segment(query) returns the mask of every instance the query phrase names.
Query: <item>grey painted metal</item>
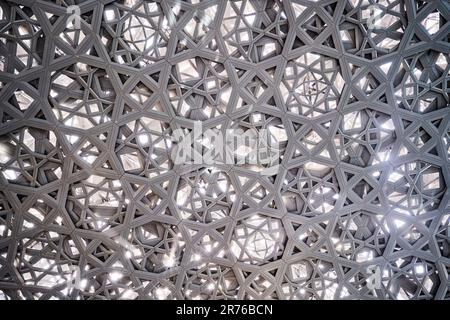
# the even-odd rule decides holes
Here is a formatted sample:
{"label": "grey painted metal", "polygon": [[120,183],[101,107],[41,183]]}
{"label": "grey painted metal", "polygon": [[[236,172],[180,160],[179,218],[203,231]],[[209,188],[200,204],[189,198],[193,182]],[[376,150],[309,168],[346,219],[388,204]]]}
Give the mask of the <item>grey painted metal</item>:
{"label": "grey painted metal", "polygon": [[[0,41],[0,299],[449,299],[450,258],[450,166],[449,86],[450,82],[450,5],[449,1],[389,0],[148,1],[136,0],[112,1],[1,1]],[[264,176],[252,167],[243,165],[174,165],[170,155],[176,145],[170,140],[175,129],[193,130],[195,120],[202,121],[203,128],[224,132],[228,129],[268,129],[280,146],[280,170],[273,176]],[[80,8],[80,29],[68,22],[70,4]],[[372,290],[370,284],[378,267],[381,284]]]}

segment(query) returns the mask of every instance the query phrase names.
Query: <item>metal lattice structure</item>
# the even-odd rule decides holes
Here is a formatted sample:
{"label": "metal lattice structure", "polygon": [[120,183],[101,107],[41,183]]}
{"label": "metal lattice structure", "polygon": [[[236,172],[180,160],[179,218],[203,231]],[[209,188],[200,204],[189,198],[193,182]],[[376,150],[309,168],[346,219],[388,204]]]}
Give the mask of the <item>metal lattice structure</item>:
{"label": "metal lattice structure", "polygon": [[[206,1],[79,0],[0,1],[0,299],[450,299],[450,103],[450,5],[449,1],[393,0],[278,0]],[[276,174],[264,175],[258,166],[224,164],[174,164],[170,155],[177,146],[172,137],[176,129],[190,134],[199,120],[204,128],[223,133],[226,129],[267,130],[279,146],[279,166]]]}

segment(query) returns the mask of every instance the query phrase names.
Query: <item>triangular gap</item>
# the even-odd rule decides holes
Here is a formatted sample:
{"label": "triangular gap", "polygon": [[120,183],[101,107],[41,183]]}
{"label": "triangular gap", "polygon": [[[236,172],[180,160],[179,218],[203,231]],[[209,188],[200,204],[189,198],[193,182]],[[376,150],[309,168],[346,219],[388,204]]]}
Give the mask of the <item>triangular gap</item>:
{"label": "triangular gap", "polygon": [[138,108],[128,105],[130,104],[124,103],[123,109],[122,111],[122,115],[125,115],[130,114],[134,112],[137,112],[141,110],[141,108],[137,107]]}
{"label": "triangular gap", "polygon": [[246,74],[250,72],[250,71],[247,70],[243,68],[237,67],[239,66],[234,66],[234,70],[237,77],[239,81],[240,80],[246,75]]}
{"label": "triangular gap", "polygon": [[[95,240],[93,239],[81,236],[79,238],[78,236],[79,242],[80,242],[82,247],[83,247],[83,250],[86,250]],[[76,235],[75,237],[77,237]]]}
{"label": "triangular gap", "polygon": [[159,98],[155,100],[155,102],[150,105],[149,108],[145,108],[145,110],[151,110],[157,112],[161,114],[167,115],[166,109],[164,107],[161,101],[161,98]]}
{"label": "triangular gap", "polygon": [[[355,103],[360,102],[360,101],[357,96],[352,93],[350,93],[348,97],[347,104],[349,105]],[[353,88],[352,89],[353,91]]]}
{"label": "triangular gap", "polygon": [[0,110],[1,122],[2,123],[8,123],[8,122],[16,120],[17,122],[16,116],[18,115],[14,114],[11,114],[7,109],[3,110]]}
{"label": "triangular gap", "polygon": [[372,178],[373,179],[377,181],[379,181],[381,178],[384,171],[381,169],[378,170],[373,172],[371,176]]}
{"label": "triangular gap", "polygon": [[256,75],[255,75],[250,82],[249,82],[245,85],[245,89],[251,94],[253,98],[257,99],[261,97],[261,95],[265,92],[268,87],[266,83],[260,78]]}
{"label": "triangular gap", "polygon": [[420,221],[426,228],[430,228],[431,225],[433,221],[433,218],[430,218],[422,221]]}
{"label": "triangular gap", "polygon": [[275,269],[268,270],[269,273],[274,277],[275,277],[278,271],[278,268],[273,268]]}
{"label": "triangular gap", "polygon": [[353,205],[353,201],[351,200],[347,197],[346,198],[344,202],[343,207],[345,207]]}
{"label": "triangular gap", "polygon": [[356,183],[352,189],[353,191],[359,198],[364,199],[373,189],[373,187],[363,178],[357,183]]}
{"label": "triangular gap", "polygon": [[28,199],[28,195],[17,193],[16,195],[18,199],[21,203],[23,203]]}
{"label": "triangular gap", "polygon": [[402,123],[404,130],[408,128],[412,123],[413,122],[405,119],[402,119]]}
{"label": "triangular gap", "polygon": [[358,10],[351,7],[350,12],[347,8],[344,12],[346,18],[351,21],[352,19],[354,23],[355,22],[359,21],[359,16],[360,14]]}
{"label": "triangular gap", "polygon": [[422,42],[422,40],[415,34],[414,34],[411,39],[410,42],[410,44],[414,44]]}
{"label": "triangular gap", "polygon": [[411,66],[414,62],[414,57],[406,57],[405,59],[404,57],[403,63],[407,65],[408,69],[410,69],[409,71],[413,71],[411,69]]}
{"label": "triangular gap", "polygon": [[52,191],[46,194],[50,197],[56,201],[58,200],[58,191],[60,190],[56,190]]}
{"label": "triangular gap", "polygon": [[83,170],[83,168],[76,164],[74,164],[72,169],[72,173],[77,173]]}
{"label": "triangular gap", "polygon": [[294,40],[292,45],[292,49],[291,50],[297,49],[305,46],[305,44],[297,35]]}
{"label": "triangular gap", "polygon": [[271,79],[274,80],[275,78],[276,69],[277,67],[275,66],[270,67],[265,69],[266,74],[268,74]]}
{"label": "triangular gap", "polygon": [[409,149],[406,147],[404,143],[401,143],[400,147],[396,150],[395,150],[398,154],[398,156],[402,156],[406,155],[410,153]]}
{"label": "triangular gap", "polygon": [[220,54],[220,52],[218,42],[215,37],[217,37],[216,36],[211,39],[211,40],[207,42],[199,48],[205,50],[218,54]]}
{"label": "triangular gap", "polygon": [[99,56],[96,49],[94,45],[93,45],[85,51],[84,54],[89,55],[91,57],[95,57],[99,58]]}
{"label": "triangular gap", "polygon": [[156,72],[148,75],[157,83],[159,82],[160,76],[161,71],[158,71]]}
{"label": "triangular gap", "polygon": [[291,250],[290,256],[291,255],[297,254],[302,252],[302,249],[300,248],[295,244],[294,244]]}
{"label": "triangular gap", "polygon": [[334,120],[326,120],[324,121],[319,123],[322,128],[328,133],[332,124],[332,121]]}
{"label": "triangular gap", "polygon": [[213,228],[220,234],[223,235],[226,229],[226,226],[224,225],[220,226],[217,226]]}
{"label": "triangular gap", "polygon": [[53,51],[53,61],[54,61],[67,56],[73,54],[73,52],[67,52],[67,50],[60,48],[56,43],[55,45],[55,49]]}
{"label": "triangular gap", "polygon": [[441,82],[436,84],[435,83],[434,88],[439,89],[441,89],[442,91],[443,87],[443,82]]}
{"label": "triangular gap", "polygon": [[291,225],[294,231],[295,232],[296,232],[298,228],[302,226],[302,224],[300,223],[298,223],[294,221],[290,221],[290,225]]}
{"label": "triangular gap", "polygon": [[69,227],[71,226],[67,224],[64,218],[61,214],[57,213],[59,214],[54,215],[54,216],[51,221],[50,225],[55,226],[57,226],[61,227],[61,226],[65,227]]}
{"label": "triangular gap", "polygon": [[302,24],[301,27],[308,36],[312,39],[316,39],[324,30],[327,26],[327,25],[323,19],[316,13],[310,15],[309,19]]}
{"label": "triangular gap", "polygon": [[427,3],[426,1],[415,1],[414,4],[414,8],[413,8],[416,12],[417,13],[421,11],[422,9],[426,7]]}
{"label": "triangular gap", "polygon": [[166,206],[164,210],[163,210],[161,214],[165,216],[173,217],[174,216],[172,212],[169,207]]}
{"label": "triangular gap", "polygon": [[242,199],[240,206],[240,210],[243,211],[241,210],[245,210],[251,207],[243,200]]}
{"label": "triangular gap", "polygon": [[292,159],[296,159],[301,157],[303,155],[300,149],[299,148],[295,148],[293,151]]}
{"label": "triangular gap", "polygon": [[174,3],[176,4],[170,4],[169,6],[170,8],[170,12],[174,15],[176,22],[179,22],[182,17],[183,17],[186,12],[186,10],[182,9],[179,3]]}
{"label": "triangular gap", "polygon": [[124,86],[126,82],[130,79],[130,75],[128,74],[120,73],[122,72],[115,71],[117,75],[117,77],[120,81],[121,85]]}
{"label": "triangular gap", "polygon": [[101,166],[102,168],[110,170],[113,170],[113,168],[110,162],[110,160],[106,160]]}
{"label": "triangular gap", "polygon": [[338,1],[337,1],[330,3],[330,4],[325,7],[324,6],[325,11],[329,14],[330,17],[334,17],[334,15],[336,11]]}
{"label": "triangular gap", "polygon": [[198,229],[194,229],[195,227],[191,225],[186,225],[185,223],[184,227],[187,231],[189,234],[189,235],[191,238],[195,236],[199,231]]}
{"label": "triangular gap", "polygon": [[328,159],[330,159],[331,158],[328,146],[324,145],[320,152],[318,156],[321,158]]}
{"label": "triangular gap", "polygon": [[350,72],[351,72],[352,77],[356,75],[361,69],[361,66],[354,64],[349,62],[348,64]]}
{"label": "triangular gap", "polygon": [[34,118],[47,121],[47,117],[46,119],[45,115],[41,109],[36,113],[36,116],[35,114]]}
{"label": "triangular gap", "polygon": [[265,176],[270,183],[274,184],[278,175],[278,173],[275,173],[271,175],[270,176],[268,172],[266,176],[265,174]]}
{"label": "triangular gap", "polygon": [[330,221],[327,219],[327,220],[322,221],[318,224],[325,232],[325,230],[329,224]]}
{"label": "triangular gap", "polygon": [[377,67],[382,71],[382,73],[386,76],[387,76],[390,70],[392,63],[393,62],[390,61],[383,63]]}
{"label": "triangular gap", "polygon": [[427,243],[425,243],[419,248],[421,252],[422,251],[427,252],[431,252],[428,241]]}
{"label": "triangular gap", "polygon": [[[5,271],[5,272],[1,274],[2,282],[7,282],[15,285],[17,282],[16,277],[13,277],[13,273],[12,273],[9,271]],[[2,267],[2,264],[0,264],[0,267]],[[1,271],[4,268],[0,268]],[[7,267],[6,264],[5,267]]]}
{"label": "triangular gap", "polygon": [[[77,50],[80,46],[86,39],[87,37],[82,28],[77,28],[76,29],[74,25],[66,27],[58,36],[58,39],[66,44],[72,48],[72,49]],[[85,53],[89,55],[89,51]],[[90,50],[91,48],[87,49]]]}
{"label": "triangular gap", "polygon": [[352,178],[353,178],[355,174],[347,171],[344,171],[345,177],[347,182]]}
{"label": "triangular gap", "polygon": [[362,77],[360,77],[356,84],[359,89],[360,89],[367,94],[370,94],[381,85],[380,81],[369,71]]}
{"label": "triangular gap", "polygon": [[261,104],[263,107],[267,107],[275,109],[279,109],[279,108],[277,104],[273,95],[267,100],[267,101]]}
{"label": "triangular gap", "polygon": [[268,32],[274,36],[276,37],[278,33],[279,27],[278,25],[275,25],[269,29]]}
{"label": "triangular gap", "polygon": [[[47,17],[48,21],[53,28],[58,20],[59,16],[53,13],[46,11],[42,11],[43,14]],[[36,6],[37,10],[42,10],[37,7]]]}
{"label": "triangular gap", "polygon": [[438,153],[436,147],[434,147],[430,149],[427,153],[432,154],[430,155],[438,156]]}
{"label": "triangular gap", "polygon": [[125,179],[123,183],[127,183],[129,186],[133,194],[133,196],[135,196],[143,190],[148,185],[144,183],[143,183],[127,181]]}
{"label": "triangular gap", "polygon": [[237,175],[237,177],[241,187],[243,187],[249,180],[249,178],[245,176],[243,176]]}
{"label": "triangular gap", "polygon": [[404,249],[396,242],[394,248],[393,247],[393,252],[398,252]]}
{"label": "triangular gap", "polygon": [[114,255],[114,251],[107,247],[104,243],[100,243],[92,250],[91,255],[91,256],[99,261],[100,261],[100,263],[104,264]]}
{"label": "triangular gap", "polygon": [[278,205],[277,207],[275,200],[272,200],[266,204],[265,207],[267,207],[271,209],[278,209]]}
{"label": "triangular gap", "polygon": [[190,20],[185,24],[182,32],[195,42],[198,43],[202,42],[208,34],[211,29],[214,28],[214,20],[217,10],[217,4],[213,4],[205,8],[196,10]]}
{"label": "triangular gap", "polygon": [[320,44],[329,48],[336,48],[335,43],[333,38],[333,34],[331,34]]}
{"label": "triangular gap", "polygon": [[329,254],[330,252],[329,248],[329,244],[326,242],[324,242],[321,246],[318,251],[325,254]]}
{"label": "triangular gap", "polygon": [[295,120],[290,120],[290,122],[292,126],[292,128],[296,134],[303,126],[303,124],[299,122],[293,121]]}
{"label": "triangular gap", "polygon": [[178,40],[176,43],[175,51],[175,55],[177,55],[185,51],[189,50],[189,47],[187,45],[187,41],[191,42],[189,41],[191,40],[181,39],[183,40]]}
{"label": "triangular gap", "polygon": [[[135,218],[138,217],[146,215],[148,215],[148,211],[141,211],[141,209],[140,208],[136,206],[135,209],[134,216]],[[146,210],[150,210],[152,213],[151,209],[147,208],[146,209]]]}
{"label": "triangular gap", "polygon": [[141,81],[139,81],[132,89],[129,94],[131,98],[132,99],[139,104],[145,104],[153,93],[153,91],[145,84]]}
{"label": "triangular gap", "polygon": [[370,202],[372,205],[379,206],[381,205],[381,202],[378,196],[377,196]]}
{"label": "triangular gap", "polygon": [[437,120],[432,120],[431,123],[436,129],[439,129],[440,124],[441,126],[442,120],[443,119],[435,119]]}
{"label": "triangular gap", "polygon": [[41,79],[37,78],[37,79],[32,80],[28,82],[27,83],[31,85],[34,89],[39,90],[39,84]]}
{"label": "triangular gap", "polygon": [[308,7],[300,4],[295,3],[291,3],[291,4],[295,18],[298,18],[307,8]]}
{"label": "triangular gap", "polygon": [[387,98],[385,94],[383,93],[384,94],[380,95],[378,99],[377,100],[377,101],[382,103],[387,104]]}
{"label": "triangular gap", "polygon": [[156,184],[163,190],[168,191],[168,189],[170,185],[171,179],[169,178],[166,180],[164,180]]}
{"label": "triangular gap", "polygon": [[103,142],[106,142],[109,134],[109,131],[103,131],[105,132],[98,133],[97,132],[96,137]]}

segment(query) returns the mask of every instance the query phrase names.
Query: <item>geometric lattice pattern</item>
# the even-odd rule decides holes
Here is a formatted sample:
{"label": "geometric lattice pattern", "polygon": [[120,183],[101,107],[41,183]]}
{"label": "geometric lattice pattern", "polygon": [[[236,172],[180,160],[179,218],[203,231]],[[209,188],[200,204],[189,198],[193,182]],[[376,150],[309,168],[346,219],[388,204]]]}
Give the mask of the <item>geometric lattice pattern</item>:
{"label": "geometric lattice pattern", "polygon": [[[25,0],[0,2],[0,299],[450,299],[450,3],[445,0],[311,0],[167,1]],[[174,130],[193,131],[195,121],[201,121],[204,130],[268,130],[279,145],[279,169],[272,175],[261,174],[261,167],[235,164],[193,165],[175,164],[170,156],[176,146],[172,138]],[[66,8],[74,4],[79,9],[79,20],[72,19]]]}

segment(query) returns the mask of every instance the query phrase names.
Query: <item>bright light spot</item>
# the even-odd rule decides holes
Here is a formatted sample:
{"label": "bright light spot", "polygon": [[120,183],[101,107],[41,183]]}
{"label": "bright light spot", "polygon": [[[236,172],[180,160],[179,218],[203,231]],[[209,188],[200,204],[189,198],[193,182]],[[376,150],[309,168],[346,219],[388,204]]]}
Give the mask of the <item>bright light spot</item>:
{"label": "bright light spot", "polygon": [[394,223],[397,228],[401,228],[405,223],[404,221],[397,219],[393,221],[395,222]]}
{"label": "bright light spot", "polygon": [[395,129],[394,124],[392,120],[392,119],[387,120],[389,121],[384,122],[381,126],[381,128],[388,130],[393,130]]}
{"label": "bright light spot", "polygon": [[123,274],[117,271],[115,271],[110,273],[109,277],[111,280],[111,281],[115,282],[120,280],[123,276]]}
{"label": "bright light spot", "polygon": [[356,261],[359,262],[364,262],[368,261],[373,260],[373,251],[371,250],[364,250],[366,251],[359,252],[356,256]]}
{"label": "bright light spot", "polygon": [[175,266],[176,262],[175,258],[172,254],[168,255],[166,253],[163,257],[162,262],[165,267],[169,268]]}
{"label": "bright light spot", "polygon": [[81,280],[80,281],[78,287],[79,289],[84,290],[86,287],[88,283],[88,280],[87,279],[83,279]]}
{"label": "bright light spot", "polygon": [[138,140],[140,144],[145,145],[149,142],[149,138],[147,134],[142,134],[138,136]]}
{"label": "bright light spot", "polygon": [[115,16],[115,14],[114,10],[110,9],[106,9],[108,10],[105,10],[104,15],[105,13],[105,21],[110,21],[114,20]]}
{"label": "bright light spot", "polygon": [[6,179],[11,180],[16,180],[19,175],[20,174],[15,171],[10,169],[7,169],[3,171],[3,175],[4,175]]}
{"label": "bright light spot", "polygon": [[171,292],[169,288],[165,287],[159,287],[159,288],[155,290],[155,295],[157,299],[161,300],[165,300],[169,296]]}
{"label": "bright light spot", "polygon": [[423,264],[417,264],[419,265],[415,265],[414,269],[416,274],[417,274],[421,275],[425,273],[425,268]]}

